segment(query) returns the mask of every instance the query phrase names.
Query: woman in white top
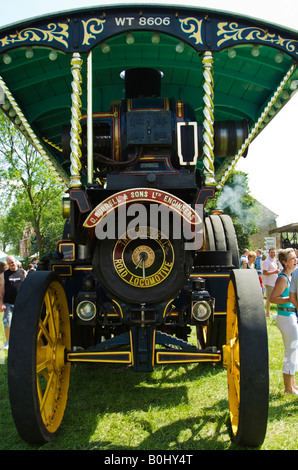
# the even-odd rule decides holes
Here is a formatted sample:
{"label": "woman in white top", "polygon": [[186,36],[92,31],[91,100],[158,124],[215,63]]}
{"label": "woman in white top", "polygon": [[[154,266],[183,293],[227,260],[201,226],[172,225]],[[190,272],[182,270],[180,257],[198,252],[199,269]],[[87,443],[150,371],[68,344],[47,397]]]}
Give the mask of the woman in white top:
{"label": "woman in white top", "polygon": [[298,370],[298,349],[298,329],[296,311],[295,305],[291,301],[289,292],[292,273],[296,267],[297,260],[294,250],[290,248],[286,249],[280,250],[278,257],[283,269],[279,275],[270,298],[271,302],[278,305],[277,326],[281,332],[285,348],[284,353],[283,370],[282,368],[285,388],[285,392],[298,395],[298,387],[295,382],[295,374]]}

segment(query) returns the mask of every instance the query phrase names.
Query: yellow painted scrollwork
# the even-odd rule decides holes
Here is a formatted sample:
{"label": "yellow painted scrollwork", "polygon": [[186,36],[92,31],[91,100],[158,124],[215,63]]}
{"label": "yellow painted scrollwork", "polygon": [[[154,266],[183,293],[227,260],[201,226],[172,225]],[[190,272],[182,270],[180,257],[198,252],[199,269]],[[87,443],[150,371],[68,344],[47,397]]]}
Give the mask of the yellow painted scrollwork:
{"label": "yellow painted scrollwork", "polygon": [[181,24],[181,29],[184,33],[189,34],[189,38],[194,38],[195,40],[195,44],[203,44],[202,33],[202,25],[203,19],[199,20],[196,18],[192,17],[188,17],[188,18],[179,19],[179,20]]}
{"label": "yellow painted scrollwork", "polygon": [[[90,45],[90,39],[96,39],[96,35],[101,34],[104,28],[105,19],[93,18],[92,18],[87,21],[82,21],[83,26],[84,30],[84,35],[82,44],[85,45]],[[97,27],[98,29],[95,28]]]}
{"label": "yellow painted scrollwork", "polygon": [[218,23],[218,29],[217,36],[222,38],[216,43],[219,48],[224,42],[233,40],[235,42],[244,40],[250,42],[254,40],[262,41],[265,43],[275,44],[284,48],[289,52],[296,52],[298,56],[298,41],[291,39],[287,38],[283,38],[279,35],[274,33],[270,33],[266,30],[261,28],[253,27],[239,27],[238,23],[220,22],[222,23]]}
{"label": "yellow painted scrollwork", "polygon": [[45,41],[50,42],[54,42],[56,41],[62,44],[68,49],[68,41],[69,34],[68,30],[69,26],[63,23],[51,23],[47,25],[47,29],[35,28],[27,28],[20,31],[15,34],[13,34],[0,38],[0,45],[3,47],[9,45],[9,44],[20,43],[27,41],[34,42],[40,42]]}

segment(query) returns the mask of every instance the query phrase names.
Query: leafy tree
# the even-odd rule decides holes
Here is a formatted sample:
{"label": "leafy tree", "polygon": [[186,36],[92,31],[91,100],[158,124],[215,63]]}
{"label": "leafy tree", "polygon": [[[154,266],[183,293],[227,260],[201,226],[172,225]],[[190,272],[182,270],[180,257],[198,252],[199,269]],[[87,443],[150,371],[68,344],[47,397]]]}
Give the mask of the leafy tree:
{"label": "leafy tree", "polygon": [[250,248],[250,235],[257,232],[257,226],[261,216],[261,212],[260,207],[256,204],[256,200],[249,194],[248,176],[246,173],[238,171],[233,171],[229,177],[223,189],[216,194],[215,198],[209,201],[206,207],[208,211],[215,209],[221,209],[232,218],[237,236],[239,248],[241,252],[245,248]]}
{"label": "leafy tree", "polygon": [[2,247],[4,252],[10,246],[14,253],[19,253],[19,242],[22,237],[23,232],[25,225],[28,220],[28,214],[30,210],[29,206],[30,205],[23,200],[19,198],[19,201],[17,200],[10,205],[3,216],[2,215],[1,231]]}
{"label": "leafy tree", "polygon": [[[0,169],[1,191],[1,211],[4,215],[2,219],[1,237],[3,246],[12,245],[17,249],[25,225],[30,222],[35,231],[38,250],[41,255],[49,249],[49,238],[53,241],[52,236],[59,231],[60,235],[55,239],[55,243],[62,234],[64,221],[61,214],[61,199],[65,189],[52,172],[48,165],[41,156],[5,116],[1,112],[0,117]],[[47,229],[51,226],[50,234]]]}

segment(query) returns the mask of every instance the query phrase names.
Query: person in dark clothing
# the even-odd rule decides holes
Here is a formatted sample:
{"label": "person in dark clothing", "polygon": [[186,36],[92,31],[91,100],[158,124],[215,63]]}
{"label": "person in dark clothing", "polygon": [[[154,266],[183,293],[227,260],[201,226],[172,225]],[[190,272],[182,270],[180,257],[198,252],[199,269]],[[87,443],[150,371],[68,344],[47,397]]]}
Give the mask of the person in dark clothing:
{"label": "person in dark clothing", "polygon": [[4,311],[3,317],[3,321],[6,341],[3,349],[8,349],[9,345],[9,341],[10,329],[13,312],[14,305],[16,297],[20,287],[26,276],[26,272],[22,268],[18,268],[16,260],[13,256],[8,256],[6,261],[8,265],[8,269],[1,274],[0,287],[0,311]]}

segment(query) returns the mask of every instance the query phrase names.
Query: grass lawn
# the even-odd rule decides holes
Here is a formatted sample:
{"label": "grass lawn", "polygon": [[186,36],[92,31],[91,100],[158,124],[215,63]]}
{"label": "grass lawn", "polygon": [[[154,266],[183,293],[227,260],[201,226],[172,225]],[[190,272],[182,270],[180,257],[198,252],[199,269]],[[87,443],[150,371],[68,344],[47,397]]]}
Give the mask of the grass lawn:
{"label": "grass lawn", "polygon": [[[7,382],[7,352],[0,350],[0,450],[32,450],[36,449],[51,450],[153,450],[234,450],[242,449],[231,442],[227,425],[229,416],[226,371],[220,366],[193,364],[162,367],[158,367],[151,373],[135,373],[129,368],[124,370],[104,366],[88,364],[79,364],[72,367],[69,395],[65,416],[58,434],[54,441],[39,447],[23,442],[16,431],[10,411]],[[281,449],[294,450],[298,448],[297,420],[298,414],[298,396],[284,394],[282,376],[283,345],[280,333],[273,319],[267,319],[269,342],[270,374],[270,392],[269,415],[266,438],[259,450],[277,450]],[[3,324],[1,319],[0,332],[0,348],[4,343]]]}

